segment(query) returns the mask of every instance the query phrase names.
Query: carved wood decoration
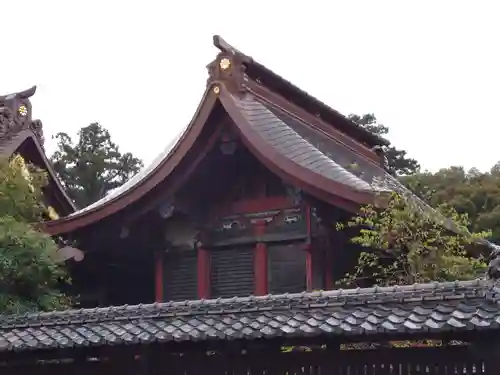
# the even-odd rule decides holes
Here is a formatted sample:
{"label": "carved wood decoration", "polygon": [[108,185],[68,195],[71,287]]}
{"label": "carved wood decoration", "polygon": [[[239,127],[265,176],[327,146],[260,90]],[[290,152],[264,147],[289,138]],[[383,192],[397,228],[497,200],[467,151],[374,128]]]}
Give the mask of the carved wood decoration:
{"label": "carved wood decoration", "polygon": [[32,107],[29,98],[36,92],[36,85],[31,88],[21,92],[0,96],[0,139],[9,137],[23,130],[31,130],[37,137],[42,145],[44,141],[42,125],[41,120],[32,120]]}
{"label": "carved wood decoration", "polygon": [[165,221],[165,238],[167,250],[171,251],[174,250],[194,250],[199,239],[199,231],[195,223],[190,218],[183,215],[178,216]]}
{"label": "carved wood decoration", "polygon": [[240,244],[255,243],[257,240],[254,229],[255,224],[262,221],[266,223],[266,229],[265,234],[260,237],[258,241],[267,242],[279,241],[300,240],[305,239],[308,235],[304,209],[297,207],[293,207],[288,209],[274,210],[249,213],[245,213],[223,217],[215,220],[207,228],[207,241],[212,246],[227,246]]}
{"label": "carved wood decoration", "polygon": [[215,60],[210,63],[207,67],[209,75],[207,83],[208,86],[220,83],[224,83],[225,87],[235,92],[243,92],[244,88],[243,86],[246,79],[245,72],[244,58],[239,54],[234,53],[230,51],[223,51],[218,54]]}

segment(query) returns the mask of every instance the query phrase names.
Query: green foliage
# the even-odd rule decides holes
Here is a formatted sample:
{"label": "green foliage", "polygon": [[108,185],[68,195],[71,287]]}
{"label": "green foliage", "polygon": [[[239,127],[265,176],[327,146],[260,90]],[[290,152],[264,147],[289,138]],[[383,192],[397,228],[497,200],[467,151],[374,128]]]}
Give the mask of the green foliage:
{"label": "green foliage", "polygon": [[122,185],[142,168],[143,162],[129,153],[121,153],[117,145],[112,142],[109,132],[98,123],[93,123],[88,126],[81,128],[78,134],[78,142],[74,143],[69,135],[65,133],[58,133],[56,137],[58,150],[52,155],[51,160],[57,173],[69,195],[80,207],[84,207],[102,198],[110,191]]}
{"label": "green foliage", "polygon": [[[379,285],[409,284],[433,281],[459,280],[476,278],[485,269],[486,265],[483,260],[470,257],[466,252],[466,247],[474,241],[489,236],[488,232],[469,232],[467,215],[457,213],[452,207],[439,205],[436,209],[456,223],[460,233],[447,232],[436,219],[411,207],[403,197],[393,194],[389,200],[386,208],[381,210],[371,206],[363,206],[359,213],[348,222],[346,226],[359,228],[359,234],[350,240],[368,249],[360,253],[357,266],[342,282],[349,284],[356,284],[368,274]],[[342,230],[345,226],[339,224],[337,229]]]}
{"label": "green foliage", "polygon": [[18,221],[10,216],[0,217],[0,313],[18,313],[41,310],[45,311],[63,308],[69,305],[69,299],[57,289],[61,281],[69,281],[64,268],[56,263],[56,256],[57,246],[50,237],[36,230],[26,222]]}
{"label": "green foliage", "polygon": [[500,241],[500,173],[499,163],[488,172],[479,172],[476,168],[468,171],[461,167],[451,167],[442,169],[435,173],[426,172],[404,177],[402,181],[419,195],[425,199],[433,206],[445,203],[452,207],[459,213],[467,214],[470,220],[469,229],[475,231],[482,231],[490,228],[492,232],[491,241],[496,242]]}
{"label": "green foliage", "polygon": [[39,221],[46,210],[42,204],[41,189],[47,182],[47,178],[45,173],[29,165],[25,165],[24,160],[17,155],[10,162],[6,159],[0,159],[0,215],[7,215],[17,220],[32,222]]}
{"label": "green foliage", "polygon": [[[407,151],[397,149],[393,146],[390,146],[385,149],[385,154],[388,161],[388,168],[390,173],[397,176],[415,174],[420,168],[419,163],[414,159],[407,157]],[[389,128],[383,125],[378,123],[374,114],[366,114],[362,116],[352,114],[348,117],[354,122],[375,134],[383,137],[389,133]]]}
{"label": "green foliage", "polygon": [[59,291],[58,287],[63,282],[70,282],[66,272],[62,265],[57,264],[56,252],[58,245],[48,236],[35,229],[31,223],[40,220],[45,210],[41,202],[41,188],[47,180],[44,173],[30,166],[26,166],[22,158],[15,156],[11,162],[4,160],[0,160],[0,313],[19,313],[40,310],[51,310],[65,307],[69,305],[69,298]]}

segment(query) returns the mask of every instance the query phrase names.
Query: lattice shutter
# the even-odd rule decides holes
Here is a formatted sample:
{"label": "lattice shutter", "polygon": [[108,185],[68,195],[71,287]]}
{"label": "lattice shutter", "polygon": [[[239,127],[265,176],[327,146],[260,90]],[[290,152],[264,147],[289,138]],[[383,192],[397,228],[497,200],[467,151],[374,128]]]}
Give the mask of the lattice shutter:
{"label": "lattice shutter", "polygon": [[223,297],[246,296],[254,293],[254,247],[234,247],[234,248],[211,250],[211,278],[212,298]]}
{"label": "lattice shutter", "polygon": [[165,270],[164,275],[165,281],[164,285],[165,299],[168,300],[180,301],[187,300],[194,300],[198,299],[197,292],[197,260],[196,253],[191,251],[168,254],[164,261]]}
{"label": "lattice shutter", "polygon": [[294,293],[301,292],[306,290],[306,255],[300,244],[280,245],[272,245],[268,247],[269,292],[273,294],[288,293]]}

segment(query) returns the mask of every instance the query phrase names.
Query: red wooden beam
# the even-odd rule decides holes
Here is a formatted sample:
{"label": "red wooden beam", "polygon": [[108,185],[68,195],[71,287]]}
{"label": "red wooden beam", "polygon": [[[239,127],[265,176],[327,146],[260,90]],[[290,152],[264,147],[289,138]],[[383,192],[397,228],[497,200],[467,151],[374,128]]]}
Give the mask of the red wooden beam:
{"label": "red wooden beam", "polygon": [[255,246],[254,263],[254,272],[255,290],[254,294],[257,296],[260,296],[268,294],[268,262],[267,245],[263,242],[259,242],[259,237],[265,234],[265,221],[258,221],[255,225],[255,233],[258,241]]}
{"label": "red wooden beam", "polygon": [[247,199],[234,202],[229,202],[220,207],[216,208],[216,214],[223,216],[238,213],[246,212],[246,213],[280,209],[285,209],[293,207],[293,205],[287,197],[279,196],[274,197],[263,197],[252,199]]}
{"label": "red wooden beam", "polygon": [[199,299],[206,299],[210,298],[211,294],[210,271],[210,254],[208,250],[202,246],[199,246],[198,249],[197,263],[198,295]]}
{"label": "red wooden beam", "polygon": [[326,290],[330,290],[334,289],[333,268],[333,255],[332,250],[329,246],[325,246],[322,250],[324,251],[325,261],[324,269],[325,271],[325,288]]}
{"label": "red wooden beam", "polygon": [[158,302],[164,302],[164,292],[163,288],[164,278],[163,269],[164,271],[163,257],[163,253],[161,252],[157,252],[155,256],[155,301]]}
{"label": "red wooden beam", "polygon": [[312,245],[311,247],[312,237],[311,208],[308,203],[306,206],[305,214],[307,233],[307,238],[306,243],[304,249],[306,252],[306,287],[307,291],[311,292],[313,288],[313,274]]}
{"label": "red wooden beam", "polygon": [[306,271],[306,290],[310,293],[313,289],[313,276],[312,278],[313,272],[312,252],[312,248],[310,244],[309,244],[305,246],[306,256],[306,265],[305,263]]}

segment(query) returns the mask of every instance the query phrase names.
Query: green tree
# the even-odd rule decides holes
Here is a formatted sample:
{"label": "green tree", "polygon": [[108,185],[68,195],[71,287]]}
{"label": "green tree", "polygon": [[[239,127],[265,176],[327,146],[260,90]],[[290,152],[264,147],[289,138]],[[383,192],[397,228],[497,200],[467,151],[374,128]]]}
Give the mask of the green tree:
{"label": "green tree", "polygon": [[70,299],[59,290],[62,282],[68,282],[69,278],[63,265],[57,263],[57,245],[49,236],[37,230],[32,224],[42,219],[45,209],[41,203],[41,188],[47,181],[44,173],[32,167],[25,165],[23,159],[17,156],[10,161],[0,159],[0,314],[13,313],[19,313],[42,310],[47,311],[67,307],[70,303]]}
{"label": "green tree", "polygon": [[500,239],[500,175],[497,164],[490,171],[481,172],[476,169],[472,169],[468,171],[461,167],[451,167],[442,169],[434,173],[426,172],[404,177],[402,181],[421,197],[429,197],[428,202],[433,206],[446,203],[460,213],[469,215],[469,230],[476,231],[492,230],[491,240],[497,243]]}
{"label": "green tree", "polygon": [[69,195],[80,207],[84,207],[102,198],[110,191],[122,185],[143,167],[142,161],[129,153],[121,153],[118,146],[111,139],[110,133],[98,123],[93,123],[88,126],[81,128],[78,134],[78,142],[74,143],[69,135],[65,133],[58,133],[55,137],[57,141],[57,151],[52,155],[51,160],[57,173]]}
{"label": "green tree", "polygon": [[[389,145],[385,150],[385,154],[388,162],[388,168],[390,173],[397,176],[415,174],[420,168],[419,163],[414,159],[407,157],[407,152],[403,150],[400,150],[393,146]],[[389,128],[383,125],[378,123],[374,114],[366,114],[362,116],[352,114],[348,117],[354,122],[373,133],[382,137],[386,136],[389,132]]]}
{"label": "green tree", "polygon": [[[483,260],[470,257],[465,250],[473,242],[488,236],[489,232],[469,232],[467,215],[460,214],[448,206],[441,205],[436,208],[438,212],[454,221],[458,229],[457,233],[451,233],[443,228],[443,222],[428,214],[420,212],[409,204],[403,197],[393,194],[390,198],[385,209],[377,209],[372,206],[365,206],[348,222],[347,226],[359,228],[359,233],[350,240],[368,249],[360,253],[357,266],[342,282],[349,284],[354,284],[371,274],[378,285],[410,284],[423,282],[468,279],[476,278],[479,272],[483,272],[486,265]],[[345,226],[339,224],[337,229],[342,230]]]}

